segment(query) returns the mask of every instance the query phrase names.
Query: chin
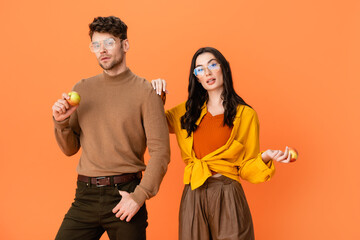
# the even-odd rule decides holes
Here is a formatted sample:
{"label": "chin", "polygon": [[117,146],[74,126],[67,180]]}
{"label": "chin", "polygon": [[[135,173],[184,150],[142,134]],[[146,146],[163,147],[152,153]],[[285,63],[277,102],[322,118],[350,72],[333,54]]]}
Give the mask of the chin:
{"label": "chin", "polygon": [[210,91],[219,91],[217,90],[222,91],[223,91],[223,87],[221,86],[219,86],[215,84],[216,85],[209,86],[208,85],[206,89],[205,87],[205,90]]}
{"label": "chin", "polygon": [[110,70],[114,68],[114,64],[112,64],[110,63],[105,65],[101,63],[98,64],[102,67],[100,68],[103,68],[105,70]]}
{"label": "chin", "polygon": [[123,58],[122,58],[118,60],[114,60],[110,62],[110,61],[104,64],[99,61],[99,65],[105,70],[111,70],[117,67],[122,64],[123,60]]}

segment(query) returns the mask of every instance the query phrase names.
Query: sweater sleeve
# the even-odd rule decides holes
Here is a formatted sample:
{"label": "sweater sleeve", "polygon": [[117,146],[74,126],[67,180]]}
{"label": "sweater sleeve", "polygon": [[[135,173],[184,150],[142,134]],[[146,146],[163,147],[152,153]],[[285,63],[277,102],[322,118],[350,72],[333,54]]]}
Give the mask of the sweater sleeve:
{"label": "sweater sleeve", "polygon": [[77,153],[80,148],[80,128],[77,119],[77,115],[76,110],[70,117],[60,122],[57,121],[53,118],[55,133],[55,137],[58,144],[63,153],[68,156],[71,156]]}
{"label": "sweater sleeve", "polygon": [[135,191],[130,196],[141,206],[148,199],[156,195],[159,189],[162,180],[167,170],[167,167],[170,160],[170,155],[169,132],[167,126],[162,100],[156,94],[156,92],[151,89],[145,94],[145,100],[142,107],[142,112],[143,124],[146,136],[146,140],[150,158],[146,167],[143,178],[140,184],[136,187]]}
{"label": "sweater sleeve", "polygon": [[242,161],[241,161],[239,170],[239,174],[241,178],[248,181],[252,183],[258,183],[268,181],[273,175],[275,170],[274,165],[272,159],[266,165],[263,161],[261,155],[262,154],[259,150],[259,123],[257,115],[255,111],[251,110],[250,114],[244,119],[242,119],[240,130],[243,134],[242,139],[245,149]]}
{"label": "sweater sleeve", "polygon": [[[53,118],[55,134],[55,137],[58,144],[63,153],[68,156],[71,156],[75,154],[79,151],[80,147],[80,127],[78,122],[77,111],[78,110],[75,110],[70,117],[60,122],[57,121]],[[76,89],[79,83],[77,83],[73,88],[72,90],[77,91],[74,89]]]}

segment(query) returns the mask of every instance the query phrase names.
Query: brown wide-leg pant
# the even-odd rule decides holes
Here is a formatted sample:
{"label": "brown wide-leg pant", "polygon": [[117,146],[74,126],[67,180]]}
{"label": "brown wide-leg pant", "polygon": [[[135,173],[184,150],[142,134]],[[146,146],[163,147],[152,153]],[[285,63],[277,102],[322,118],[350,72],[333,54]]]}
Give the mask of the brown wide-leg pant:
{"label": "brown wide-leg pant", "polygon": [[240,183],[224,176],[218,177],[211,177],[200,187],[192,191],[190,185],[185,185],[180,205],[179,224],[179,240],[254,240],[254,233],[251,215],[245,196],[244,192]]}

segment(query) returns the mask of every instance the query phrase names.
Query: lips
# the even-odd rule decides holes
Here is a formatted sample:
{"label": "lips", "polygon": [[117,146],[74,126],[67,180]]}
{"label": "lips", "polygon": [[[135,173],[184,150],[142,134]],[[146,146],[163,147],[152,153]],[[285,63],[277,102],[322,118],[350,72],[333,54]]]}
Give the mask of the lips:
{"label": "lips", "polygon": [[209,79],[205,82],[209,85],[211,85],[215,83],[216,79],[215,78],[211,78]]}
{"label": "lips", "polygon": [[111,58],[108,56],[104,56],[99,58],[101,59],[99,60],[104,61],[108,60]]}

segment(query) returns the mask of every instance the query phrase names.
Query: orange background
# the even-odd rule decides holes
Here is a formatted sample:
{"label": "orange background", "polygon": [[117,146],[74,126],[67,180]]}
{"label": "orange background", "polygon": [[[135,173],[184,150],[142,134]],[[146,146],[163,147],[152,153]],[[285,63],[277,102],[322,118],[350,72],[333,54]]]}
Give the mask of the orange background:
{"label": "orange background", "polygon": [[[219,49],[231,63],[236,90],[258,113],[261,125],[261,149],[283,149],[288,145],[298,149],[301,158],[294,164],[276,164],[277,171],[271,182],[255,185],[243,182],[255,225],[255,233],[258,240],[347,239],[360,239],[359,227],[360,201],[359,153],[360,53],[360,1],[320,0],[272,0],[239,1],[199,0],[167,1],[163,0],[141,1],[29,1],[0,1],[1,49],[1,119],[0,154],[1,158],[0,239],[53,239],[74,197],[77,164],[80,153],[68,158],[59,149],[54,138],[51,107],[63,92],[67,92],[80,79],[92,76],[102,71],[89,50],[88,24],[97,16],[117,15],[129,25],[128,33],[131,49],[127,56],[127,63],[133,72],[150,80],[159,77],[167,79],[169,92],[165,108],[169,108],[186,100],[188,75],[192,56],[199,47],[212,46]],[[182,188],[183,165],[175,138],[171,136],[172,160],[158,195],[147,203],[149,214],[148,239],[177,239],[177,216]]]}

